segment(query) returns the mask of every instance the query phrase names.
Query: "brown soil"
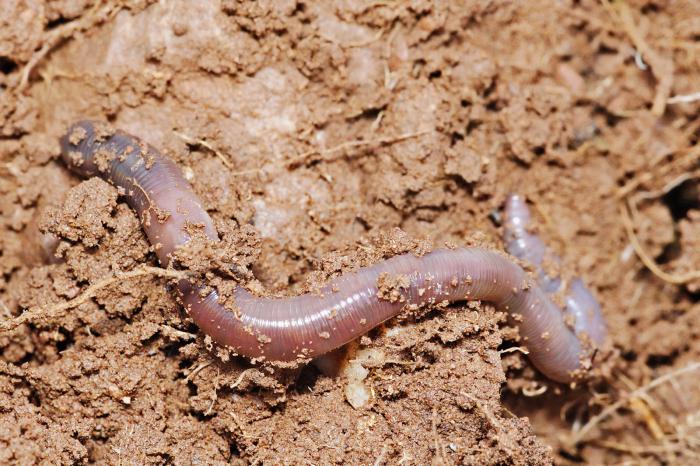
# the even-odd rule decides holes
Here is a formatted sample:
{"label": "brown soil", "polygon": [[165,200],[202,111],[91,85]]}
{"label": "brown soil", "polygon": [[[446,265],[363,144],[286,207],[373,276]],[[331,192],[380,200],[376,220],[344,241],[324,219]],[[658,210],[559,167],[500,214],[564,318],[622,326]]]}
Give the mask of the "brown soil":
{"label": "brown soil", "polygon": [[[677,97],[700,91],[700,2],[608,1],[376,2],[77,0],[52,1],[4,0],[0,16],[0,321],[0,453],[0,464],[61,463],[407,464],[694,463],[700,451],[700,391],[696,382],[700,349],[698,153],[700,106]],[[615,351],[599,381],[574,389],[553,384],[535,372],[517,349],[517,334],[490,305],[456,305],[398,319],[362,338],[357,346],[381,351],[382,357],[365,365],[371,400],[356,410],[346,399],[346,378],[321,374],[313,365],[296,370],[254,366],[213,346],[176,306],[137,218],[111,186],[99,180],[78,180],[58,160],[58,137],[79,118],[102,119],[143,138],[177,159],[236,253],[226,257],[266,295],[292,294],[313,288],[333,274],[428,244],[501,244],[497,214],[508,191],[520,191],[532,201],[542,236],[563,259],[565,273],[582,275],[602,302]],[[21,313],[23,325],[9,329]]]}

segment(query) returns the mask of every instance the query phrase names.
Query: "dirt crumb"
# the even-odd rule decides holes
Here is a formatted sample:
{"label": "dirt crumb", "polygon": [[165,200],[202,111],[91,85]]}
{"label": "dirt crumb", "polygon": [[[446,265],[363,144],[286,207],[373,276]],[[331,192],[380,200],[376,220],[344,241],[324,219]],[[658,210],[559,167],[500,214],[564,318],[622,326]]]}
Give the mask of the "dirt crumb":
{"label": "dirt crumb", "polygon": [[92,178],[71,189],[68,193],[62,207],[48,213],[46,221],[42,224],[42,230],[71,241],[80,241],[87,247],[95,247],[108,233],[108,227],[112,222],[112,214],[117,204],[117,190],[99,178]]}
{"label": "dirt crumb", "polygon": [[77,145],[81,143],[87,136],[87,131],[82,127],[79,126],[74,128],[71,132],[68,137],[68,141],[73,145]]}
{"label": "dirt crumb", "polygon": [[377,283],[379,298],[393,303],[406,301],[406,297],[405,295],[409,288],[411,283],[409,276],[405,275],[392,276],[387,273],[384,273],[379,276]]}

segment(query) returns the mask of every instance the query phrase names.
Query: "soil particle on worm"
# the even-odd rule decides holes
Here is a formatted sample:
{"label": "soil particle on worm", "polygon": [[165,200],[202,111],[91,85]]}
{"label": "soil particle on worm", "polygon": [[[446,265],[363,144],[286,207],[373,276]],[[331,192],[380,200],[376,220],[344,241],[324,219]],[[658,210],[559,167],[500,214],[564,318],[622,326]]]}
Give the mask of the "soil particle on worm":
{"label": "soil particle on worm", "polygon": [[[698,2],[677,2],[413,2],[51,1],[17,1],[0,8],[0,322],[29,309],[46,310],[37,320],[0,336],[0,463],[177,463],[546,464],[581,460],[595,464],[658,459],[653,450],[632,454],[619,448],[679,438],[670,426],[684,426],[700,404],[700,394],[686,378],[654,392],[660,411],[636,403],[605,423],[604,436],[573,451],[562,440],[606,402],[700,357],[697,284],[672,285],[651,274],[638,260],[619,216],[621,192],[654,192],[698,166],[689,149],[697,142],[697,103],[667,104],[662,117],[651,113],[669,61],[674,64],[670,95],[690,95],[700,88],[696,53]],[[560,258],[563,274],[583,277],[601,301],[619,357],[614,361],[617,377],[590,390],[568,390],[541,379],[518,349],[518,335],[490,305],[455,305],[396,320],[362,338],[362,345],[385,355],[368,369],[369,405],[356,410],[345,401],[343,379],[323,375],[313,366],[289,369],[252,365],[203,338],[168,292],[169,279],[145,274],[128,280],[117,275],[157,264],[137,218],[112,187],[98,180],[77,181],[58,161],[58,138],[73,121],[84,118],[99,119],[141,137],[176,160],[216,223],[224,246],[197,242],[177,254],[181,265],[223,287],[237,282],[262,295],[289,295],[318,289],[329,278],[407,251],[419,255],[444,244],[501,246],[494,216],[509,191],[520,191],[532,203],[538,233]],[[669,272],[697,271],[697,200],[680,209],[669,196],[641,204],[634,223],[642,246]],[[92,286],[101,285],[94,297],[64,312],[50,313]],[[689,459],[676,444],[666,461]],[[56,250],[61,260],[48,259],[46,250]]]}

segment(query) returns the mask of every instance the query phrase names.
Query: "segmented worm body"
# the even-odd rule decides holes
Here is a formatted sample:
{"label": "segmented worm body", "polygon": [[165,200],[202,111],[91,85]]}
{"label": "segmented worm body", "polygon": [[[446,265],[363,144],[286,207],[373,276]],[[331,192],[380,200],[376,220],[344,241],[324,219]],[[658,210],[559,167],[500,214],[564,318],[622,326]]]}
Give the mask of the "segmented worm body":
{"label": "segmented worm body", "polygon": [[[507,251],[514,256],[531,264],[537,273],[539,282],[544,292],[550,295],[562,291],[563,281],[558,277],[552,277],[545,272],[543,266],[546,258],[555,262],[559,262],[559,258],[549,253],[548,249],[538,236],[530,232],[531,226],[531,218],[529,210],[525,201],[520,195],[512,194],[507,198],[505,208],[504,237]],[[572,322],[574,332],[580,335],[586,334],[596,346],[602,346],[607,334],[607,328],[598,302],[588,289],[580,278],[574,278],[570,283],[566,291],[564,312]]]}
{"label": "segmented worm body", "polygon": [[[523,269],[499,252],[478,248],[437,249],[421,257],[404,254],[331,280],[319,292],[284,298],[260,298],[240,287],[235,290],[236,311],[232,312],[220,304],[217,292],[203,293],[200,285],[181,280],[177,287],[184,306],[195,323],[214,340],[247,357],[275,361],[291,361],[319,356],[352,340],[404,310],[437,303],[465,300],[486,300],[509,314],[516,323],[533,364],[554,381],[568,382],[583,374],[591,349],[605,336],[588,328],[589,320],[575,321],[573,328],[567,324],[564,313],[552,302],[546,290],[534,283]],[[196,224],[214,241],[219,237],[211,219],[173,161],[139,139],[125,133],[108,129],[100,123],[84,121],[75,124],[61,140],[63,158],[69,167],[84,176],[99,176],[118,187],[131,207],[136,211],[161,263],[167,266],[174,250],[190,240],[188,225]],[[388,277],[396,277],[396,293],[386,297],[380,290],[379,282]]]}

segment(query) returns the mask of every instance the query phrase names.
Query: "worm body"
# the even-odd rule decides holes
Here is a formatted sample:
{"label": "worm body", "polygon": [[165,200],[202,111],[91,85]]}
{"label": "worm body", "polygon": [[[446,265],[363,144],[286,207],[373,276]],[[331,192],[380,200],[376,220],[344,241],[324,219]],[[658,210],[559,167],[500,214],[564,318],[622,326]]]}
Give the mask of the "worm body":
{"label": "worm body", "polygon": [[[553,303],[546,290],[534,283],[523,269],[499,252],[478,248],[437,249],[421,257],[404,254],[331,280],[320,291],[289,298],[259,298],[239,286],[235,291],[236,311],[232,312],[220,305],[216,291],[204,295],[200,285],[183,280],[178,283],[178,292],[185,308],[196,324],[216,341],[247,357],[275,361],[291,361],[319,356],[352,340],[407,308],[464,300],[485,300],[493,303],[517,323],[532,363],[547,376],[556,381],[569,382],[584,374],[587,360],[598,335],[582,336],[589,333],[588,320],[567,325],[564,313]],[[131,135],[106,129],[99,123],[84,121],[73,125],[61,141],[63,157],[68,166],[84,176],[100,176],[118,187],[129,204],[138,214],[162,264],[167,265],[174,250],[189,241],[187,224],[198,224],[211,239],[219,239],[213,223],[173,161]],[[387,278],[393,279],[395,293],[385,296],[380,289],[380,283]],[[584,306],[584,300],[576,300]]]}
{"label": "worm body", "polygon": [[[548,251],[546,247],[539,237],[529,231],[531,227],[531,216],[525,200],[519,195],[512,194],[507,197],[505,208],[504,236],[507,251],[514,256],[533,265],[537,273],[540,284],[544,291],[549,294],[559,293],[563,285],[561,278],[549,276],[543,269],[543,264]],[[603,346],[607,333],[606,325],[599,304],[580,278],[575,278],[570,282],[565,298],[564,312],[572,321],[575,334],[585,334],[596,346]],[[559,262],[558,257],[550,257],[552,261]]]}

